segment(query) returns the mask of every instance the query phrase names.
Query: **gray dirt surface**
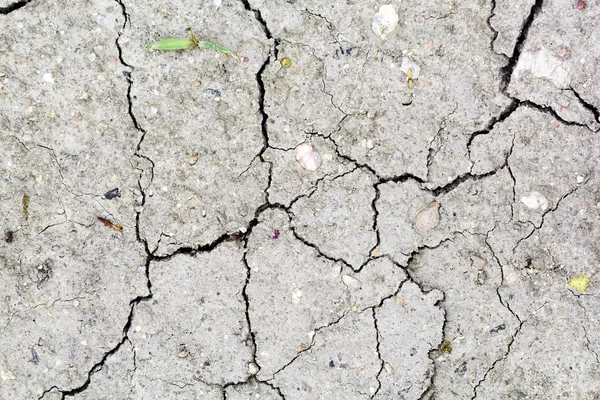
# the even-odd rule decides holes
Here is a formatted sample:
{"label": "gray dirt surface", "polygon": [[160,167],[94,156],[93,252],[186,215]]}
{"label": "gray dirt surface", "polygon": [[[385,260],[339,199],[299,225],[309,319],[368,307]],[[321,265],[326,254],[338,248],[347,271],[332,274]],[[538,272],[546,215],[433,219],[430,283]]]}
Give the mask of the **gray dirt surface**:
{"label": "gray dirt surface", "polygon": [[[344,399],[411,400],[508,399],[600,399],[600,251],[600,0],[291,1],[257,0],[99,0],[91,2],[52,0],[0,0],[0,399],[67,400],[135,399],[280,400]],[[191,26],[199,39],[234,50],[240,59],[206,47],[172,51],[146,50],[147,44],[168,38],[187,38]]]}

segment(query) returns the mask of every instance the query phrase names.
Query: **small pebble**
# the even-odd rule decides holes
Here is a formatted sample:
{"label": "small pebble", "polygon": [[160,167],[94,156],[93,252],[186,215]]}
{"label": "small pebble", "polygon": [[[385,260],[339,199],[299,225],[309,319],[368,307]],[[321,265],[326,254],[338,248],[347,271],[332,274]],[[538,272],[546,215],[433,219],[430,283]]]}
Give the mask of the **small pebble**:
{"label": "small pebble", "polygon": [[242,234],[245,234],[247,232],[247,228],[245,227],[240,227],[239,230]]}
{"label": "small pebble", "polygon": [[577,176],[577,183],[582,183],[584,181],[584,177],[582,176]]}
{"label": "small pebble", "polygon": [[586,8],[586,2],[582,0],[578,0],[577,4],[577,8],[578,10],[582,10]]}
{"label": "small pebble", "polygon": [[305,170],[314,172],[321,166],[322,160],[320,153],[315,149],[311,143],[302,143],[296,147],[295,152],[295,158]]}
{"label": "small pebble", "polygon": [[397,27],[399,20],[398,14],[396,12],[393,6],[388,4],[380,7],[378,11],[375,15],[372,21],[372,31],[379,37],[384,41],[392,31]]}
{"label": "small pebble", "polygon": [[248,365],[248,371],[251,375],[255,375],[259,372],[259,368],[257,364],[253,362],[250,362]]}
{"label": "small pebble", "polygon": [[109,191],[104,194],[104,198],[110,200],[116,197],[120,197],[120,192],[119,188],[115,188]]}
{"label": "small pebble", "polygon": [[520,201],[526,206],[531,209],[537,209],[546,210],[549,204],[547,199],[539,192],[534,191],[525,196],[521,197]]}
{"label": "small pebble", "polygon": [[383,367],[387,375],[390,376],[394,373],[394,369],[393,368],[389,363],[385,363]]}
{"label": "small pebble", "polygon": [[194,165],[196,164],[198,160],[198,156],[197,155],[193,155],[188,158],[188,162],[190,165]]}
{"label": "small pebble", "polygon": [[187,358],[189,356],[189,352],[187,350],[183,350],[178,353],[178,357],[182,359],[185,358]]}
{"label": "small pebble", "polygon": [[373,149],[374,147],[373,141],[371,140],[367,140],[366,145],[368,149]]}
{"label": "small pebble", "polygon": [[351,287],[358,288],[361,286],[361,282],[357,279],[349,275],[344,274],[343,276],[342,274],[342,281],[347,287]]}
{"label": "small pebble", "polygon": [[430,232],[434,228],[438,225],[440,221],[439,208],[439,202],[434,201],[419,212],[416,216],[414,220],[414,225],[416,230],[419,234],[423,236]]}
{"label": "small pebble", "polygon": [[199,81],[194,81],[194,83],[193,83],[196,88],[200,86],[201,84],[201,82]]}

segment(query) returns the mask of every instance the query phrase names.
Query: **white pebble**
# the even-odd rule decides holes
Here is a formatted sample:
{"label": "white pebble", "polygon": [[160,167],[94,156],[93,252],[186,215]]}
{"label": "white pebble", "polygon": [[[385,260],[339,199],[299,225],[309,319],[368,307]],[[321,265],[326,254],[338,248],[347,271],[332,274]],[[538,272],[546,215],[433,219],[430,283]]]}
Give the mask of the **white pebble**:
{"label": "white pebble", "polygon": [[250,374],[251,375],[255,375],[259,372],[259,368],[257,364],[253,362],[250,362],[248,365],[248,371]]}
{"label": "white pebble", "polygon": [[584,177],[579,175],[578,177],[577,175],[577,183],[582,183],[584,181]]}
{"label": "white pebble", "polygon": [[371,140],[367,140],[366,145],[367,148],[369,149],[373,149],[374,147],[373,141]]}
{"label": "white pebble", "polygon": [[45,82],[53,84],[54,82],[54,80],[52,74],[48,73],[46,73],[43,75],[43,79]]}
{"label": "white pebble", "polygon": [[383,40],[385,40],[397,26],[399,21],[399,18],[393,6],[388,4],[380,7],[378,12],[375,15],[372,21],[372,31],[379,37]]}
{"label": "white pebble", "polygon": [[352,287],[357,288],[361,286],[361,282],[357,279],[349,275],[344,274],[343,276],[342,274],[342,280],[345,285],[349,287]]}
{"label": "white pebble", "polygon": [[295,150],[295,158],[305,170],[310,171],[316,171],[320,166],[322,162],[321,156],[311,143],[306,143],[306,142],[297,146]]}
{"label": "white pebble", "polygon": [[548,206],[548,202],[546,198],[539,192],[534,191],[525,196],[521,197],[520,201],[526,206],[531,209],[537,209],[546,210]]}
{"label": "white pebble", "polygon": [[303,291],[301,289],[297,288],[296,288],[292,290],[292,303],[295,304],[299,304],[303,295]]}
{"label": "white pebble", "polygon": [[420,235],[424,236],[439,224],[440,220],[439,209],[439,202],[434,201],[428,205],[417,214],[414,220],[415,229]]}

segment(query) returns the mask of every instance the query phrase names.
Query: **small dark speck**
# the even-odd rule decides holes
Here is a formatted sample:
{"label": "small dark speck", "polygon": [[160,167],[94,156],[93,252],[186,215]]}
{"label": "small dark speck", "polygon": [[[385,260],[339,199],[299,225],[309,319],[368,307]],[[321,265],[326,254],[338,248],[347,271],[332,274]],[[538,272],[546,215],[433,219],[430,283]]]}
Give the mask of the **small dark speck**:
{"label": "small dark speck", "polygon": [[39,363],[39,358],[37,353],[35,349],[35,348],[32,347],[31,350],[32,358],[35,365],[38,365]]}
{"label": "small dark speck", "polygon": [[500,331],[506,329],[505,324],[501,324],[494,328],[489,331],[491,333],[498,333]]}
{"label": "small dark speck", "polygon": [[329,367],[331,367],[331,368],[335,367],[334,361],[332,359],[329,363]]}
{"label": "small dark speck", "polygon": [[351,48],[349,48],[345,50],[345,54],[348,56],[350,56],[352,52],[353,49]]}
{"label": "small dark speck", "polygon": [[122,71],[123,75],[127,77],[130,77],[130,72],[128,71]]}
{"label": "small dark speck", "polygon": [[455,218],[457,214],[456,213],[456,212],[453,212],[452,214]]}
{"label": "small dark speck", "polygon": [[14,239],[14,232],[10,231],[6,231],[8,232],[5,232],[5,241],[8,243],[12,243]]}

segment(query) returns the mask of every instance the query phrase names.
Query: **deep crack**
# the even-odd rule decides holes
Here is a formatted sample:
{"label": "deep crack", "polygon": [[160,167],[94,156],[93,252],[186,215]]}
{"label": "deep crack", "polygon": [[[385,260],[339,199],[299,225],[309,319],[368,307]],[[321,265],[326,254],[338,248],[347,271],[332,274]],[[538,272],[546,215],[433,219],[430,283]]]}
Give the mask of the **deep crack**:
{"label": "deep crack", "polygon": [[10,4],[4,7],[0,7],[0,15],[6,15],[14,11],[18,10],[22,8],[32,1],[33,0],[21,0],[23,1],[18,1]]}
{"label": "deep crack", "polygon": [[516,42],[512,56],[509,59],[507,65],[501,68],[500,72],[502,75],[500,86],[500,90],[505,94],[511,82],[513,72],[517,64],[519,59],[530,29],[537,15],[541,10],[544,0],[536,0],[530,11],[528,16],[524,23]]}

